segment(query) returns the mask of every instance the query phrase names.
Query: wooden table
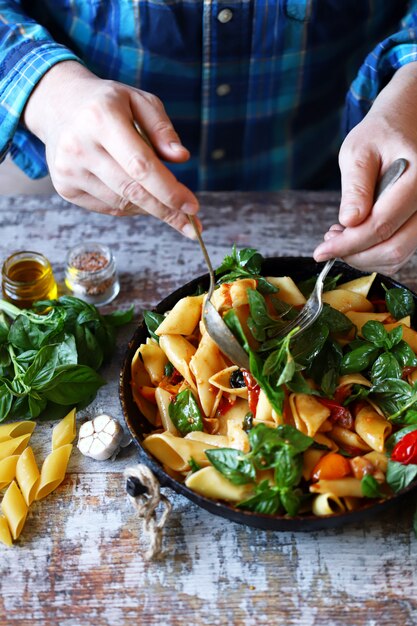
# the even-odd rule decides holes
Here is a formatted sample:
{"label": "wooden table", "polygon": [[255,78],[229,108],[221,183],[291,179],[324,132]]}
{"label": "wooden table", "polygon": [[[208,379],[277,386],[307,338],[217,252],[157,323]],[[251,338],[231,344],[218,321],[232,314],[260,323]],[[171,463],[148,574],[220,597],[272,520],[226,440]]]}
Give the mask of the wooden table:
{"label": "wooden table", "polygon": [[[123,469],[137,459],[132,445],[113,462],[94,462],[74,451],[65,483],[53,494],[31,508],[22,536],[12,549],[0,545],[0,624],[72,626],[171,625],[286,625],[412,625],[417,623],[417,544],[411,532],[412,503],[365,524],[334,530],[306,533],[274,533],[241,526],[205,512],[182,497],[168,493],[174,507],[166,529],[164,543],[167,553],[163,560],[147,563],[142,556],[148,541],[124,490]],[[152,218],[121,219],[85,212],[56,197],[26,197],[0,198],[1,254],[3,258],[15,249],[32,249],[45,253],[61,278],[67,250],[81,240],[97,240],[110,245],[117,257],[122,289],[116,304],[119,308],[134,302],[137,321],[143,308],[151,307],[178,286],[206,271],[198,246]],[[291,192],[279,194],[202,194],[201,201],[206,243],[216,265],[233,245],[255,247],[266,256],[310,255],[328,225],[336,221],[338,194]],[[106,411],[123,422],[118,396],[118,374],[126,344],[134,329],[133,323],[119,334],[118,349],[112,363],[103,373],[108,382],[84,416]],[[32,439],[35,454],[42,460],[49,450],[52,423],[38,424]],[[403,270],[398,278],[416,290],[417,286],[416,257]]]}

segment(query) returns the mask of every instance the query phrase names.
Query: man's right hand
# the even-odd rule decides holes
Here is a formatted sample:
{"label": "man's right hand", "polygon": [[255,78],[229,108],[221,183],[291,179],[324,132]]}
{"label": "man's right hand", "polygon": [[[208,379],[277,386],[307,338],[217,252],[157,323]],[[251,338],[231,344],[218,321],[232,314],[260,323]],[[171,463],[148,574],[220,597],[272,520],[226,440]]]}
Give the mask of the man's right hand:
{"label": "man's right hand", "polygon": [[[43,77],[33,92],[25,108],[23,120],[27,128],[45,144],[47,161],[52,181],[58,193],[66,200],[91,210],[121,216],[148,212],[188,236],[193,238],[193,230],[186,216],[198,212],[198,202],[193,193],[180,183],[161,161],[183,162],[189,158],[189,151],[182,146],[160,100],[152,94],[112,81],[100,79],[76,61],[65,61],[54,66]],[[135,123],[143,130],[154,148],[150,148],[135,128]]]}

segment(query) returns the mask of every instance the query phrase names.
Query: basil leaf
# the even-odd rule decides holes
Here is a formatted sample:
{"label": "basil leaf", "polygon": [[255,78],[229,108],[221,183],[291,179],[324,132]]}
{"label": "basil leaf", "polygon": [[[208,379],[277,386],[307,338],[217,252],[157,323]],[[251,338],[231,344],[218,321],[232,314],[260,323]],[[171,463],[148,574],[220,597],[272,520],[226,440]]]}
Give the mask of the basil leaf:
{"label": "basil leaf", "polygon": [[45,346],[40,349],[32,363],[26,372],[23,380],[25,384],[35,389],[41,389],[49,383],[54,375],[58,359],[58,346]]}
{"label": "basil leaf", "polygon": [[230,309],[224,314],[223,319],[228,327],[232,332],[246,352],[248,352],[250,348],[247,339],[240,321],[235,310],[234,309]]}
{"label": "basil leaf", "polygon": [[413,316],[415,309],[415,304],[413,296],[409,290],[402,288],[393,288],[386,291],[385,297],[387,308],[393,317],[398,320],[408,315]]}
{"label": "basil leaf", "polygon": [[164,319],[164,315],[151,311],[145,310],[143,312],[143,317],[149,333],[151,337],[155,339],[159,344],[159,337],[155,333],[155,332]]}
{"label": "basil leaf", "polygon": [[8,340],[12,345],[21,350],[40,349],[44,334],[37,324],[33,324],[25,315],[19,315],[13,323],[9,331]]}
{"label": "basil leaf", "polygon": [[281,489],[287,489],[298,485],[302,474],[303,460],[301,455],[293,456],[288,448],[289,447],[284,447],[276,453],[275,460],[274,480],[276,485]]}
{"label": "basil leaf", "polygon": [[389,378],[401,378],[402,374],[402,370],[396,358],[390,352],[385,352],[379,356],[373,364],[371,370],[370,375],[372,383],[375,385]]}
{"label": "basil leaf", "polygon": [[12,406],[13,400],[13,395],[5,384],[0,384],[0,422],[5,420],[8,416],[10,412]]}
{"label": "basil leaf", "polygon": [[395,461],[389,460],[386,475],[386,480],[389,486],[396,492],[400,491],[411,484],[417,476],[417,465],[405,465]]}
{"label": "basil leaf", "polygon": [[312,377],[315,382],[322,390],[326,396],[332,397],[339,381],[339,374],[343,355],[342,350],[337,342],[332,339],[327,339],[321,350],[313,360],[309,366],[308,371],[308,376]]}
{"label": "basil leaf", "polygon": [[256,477],[256,472],[251,460],[247,458],[245,454],[238,450],[231,448],[206,449],[205,453],[210,462],[215,468],[231,482],[238,485],[249,483],[254,481]]}
{"label": "basil leaf", "polygon": [[406,341],[402,340],[393,346],[391,350],[391,354],[396,358],[399,363],[401,367],[413,366],[417,366],[417,359],[416,355],[412,349]]}
{"label": "basil leaf", "polygon": [[277,288],[267,281],[261,274],[261,267],[263,259],[262,255],[254,249],[250,248],[245,248],[238,251],[235,244],[232,249],[232,254],[225,257],[220,265],[215,272],[219,283],[230,283],[242,278],[256,278],[258,290],[264,293],[274,293],[278,291]]}
{"label": "basil leaf", "polygon": [[370,473],[362,477],[361,484],[361,490],[364,497],[371,498],[382,498],[383,494],[381,492],[380,485],[376,480]]}
{"label": "basil leaf", "polygon": [[373,344],[378,347],[386,347],[388,339],[388,332],[382,323],[374,320],[370,320],[362,326],[362,335],[365,340]]}
{"label": "basil leaf", "polygon": [[253,376],[265,393],[272,407],[276,410],[279,415],[282,415],[285,396],[283,386],[277,386],[273,381],[271,382],[268,377],[263,374],[263,370],[264,362],[262,358],[251,350],[249,354],[250,364],[250,370]]}
{"label": "basil leaf", "polygon": [[78,406],[88,400],[92,399],[98,390],[106,382],[97,373],[88,366],[80,365],[69,365],[57,367],[57,373],[43,390],[45,397],[49,400],[57,404],[72,406]]}
{"label": "basil leaf", "polygon": [[198,463],[197,463],[193,457],[190,457],[189,461],[188,461],[190,468],[191,472],[194,473],[202,468],[201,467]]}
{"label": "basil leaf", "polygon": [[285,424],[277,427],[277,432],[279,436],[283,439],[285,444],[291,445],[294,453],[301,453],[308,449],[314,442],[313,438],[303,433],[293,426]]}
{"label": "basil leaf", "polygon": [[342,359],[341,364],[341,368],[340,372],[342,376],[347,374],[361,372],[369,368],[378,356],[380,352],[379,348],[374,346],[372,343],[364,343],[360,347],[356,348],[350,352],[346,353]]}
{"label": "basil leaf", "polygon": [[169,415],[174,424],[177,429],[183,436],[188,433],[194,431],[203,431],[203,423],[200,410],[196,400],[192,392],[188,389],[183,389],[171,402],[168,409]]}
{"label": "basil leaf", "polygon": [[134,312],[134,305],[130,305],[132,306],[126,310],[117,310],[109,314],[103,316],[104,320],[113,327],[119,327],[125,325],[129,323],[133,320]]}
{"label": "basil leaf", "polygon": [[267,515],[272,515],[276,514],[280,507],[280,495],[278,489],[269,485],[268,480],[264,480],[256,486],[254,495],[238,503],[236,507]]}
{"label": "basil leaf", "polygon": [[303,497],[301,490],[297,489],[295,490],[281,490],[280,493],[281,501],[283,506],[286,511],[291,517],[296,516],[299,510]]}
{"label": "basil leaf", "polygon": [[354,326],[350,319],[346,315],[339,311],[333,308],[329,305],[325,303],[319,318],[322,323],[326,324],[329,328],[331,333],[339,334],[344,333],[348,333]]}

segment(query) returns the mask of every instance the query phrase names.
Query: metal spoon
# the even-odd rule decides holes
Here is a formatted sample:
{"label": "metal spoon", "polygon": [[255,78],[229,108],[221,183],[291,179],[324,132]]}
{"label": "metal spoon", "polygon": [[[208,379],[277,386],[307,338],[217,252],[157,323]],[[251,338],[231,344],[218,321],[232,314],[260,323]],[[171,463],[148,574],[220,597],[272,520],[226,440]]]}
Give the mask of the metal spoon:
{"label": "metal spoon", "polygon": [[193,227],[204,257],[209,272],[210,280],[209,288],[205,302],[202,316],[207,332],[220,349],[230,360],[241,368],[249,370],[249,359],[247,354],[220,315],[211,301],[211,297],[215,287],[215,276],[212,264],[206,248],[197,225],[193,216],[188,215],[188,219]]}

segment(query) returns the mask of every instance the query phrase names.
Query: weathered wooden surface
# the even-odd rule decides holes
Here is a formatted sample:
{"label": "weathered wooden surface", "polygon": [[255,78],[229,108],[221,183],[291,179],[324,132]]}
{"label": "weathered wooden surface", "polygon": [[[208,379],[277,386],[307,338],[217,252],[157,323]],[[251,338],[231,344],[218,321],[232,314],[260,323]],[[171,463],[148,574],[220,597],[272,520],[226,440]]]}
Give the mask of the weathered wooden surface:
{"label": "weathered wooden surface", "polygon": [[[168,492],[174,508],[165,533],[166,556],[160,562],[146,563],[142,556],[148,541],[124,492],[122,471],[136,460],[133,445],[113,462],[93,462],[73,452],[67,479],[54,494],[32,507],[21,539],[10,549],[0,546],[0,624],[72,626],[137,624],[144,625],[241,625],[284,624],[289,626],[362,624],[367,626],[400,624],[410,626],[417,624],[416,571],[417,544],[410,530],[413,502],[360,526],[310,533],[273,533],[240,526],[207,513],[181,497]],[[152,307],[172,290],[206,271],[197,245],[150,218],[119,219],[85,212],[55,197],[0,198],[0,251],[2,259],[14,250],[30,248],[45,253],[61,279],[67,250],[80,240],[98,240],[110,245],[116,254],[123,288],[115,306],[134,304],[137,318],[143,308]],[[277,194],[206,194],[201,196],[205,241],[216,265],[233,245],[257,247],[265,256],[310,255],[328,224],[334,223],[337,213],[337,194],[289,193]],[[118,399],[118,374],[127,342],[134,329],[133,325],[120,332],[117,355],[103,375],[109,382],[85,415],[105,410],[123,421]],[[33,436],[33,448],[40,461],[49,451],[52,424],[39,424]],[[417,261],[413,259],[397,277],[415,290]]]}

